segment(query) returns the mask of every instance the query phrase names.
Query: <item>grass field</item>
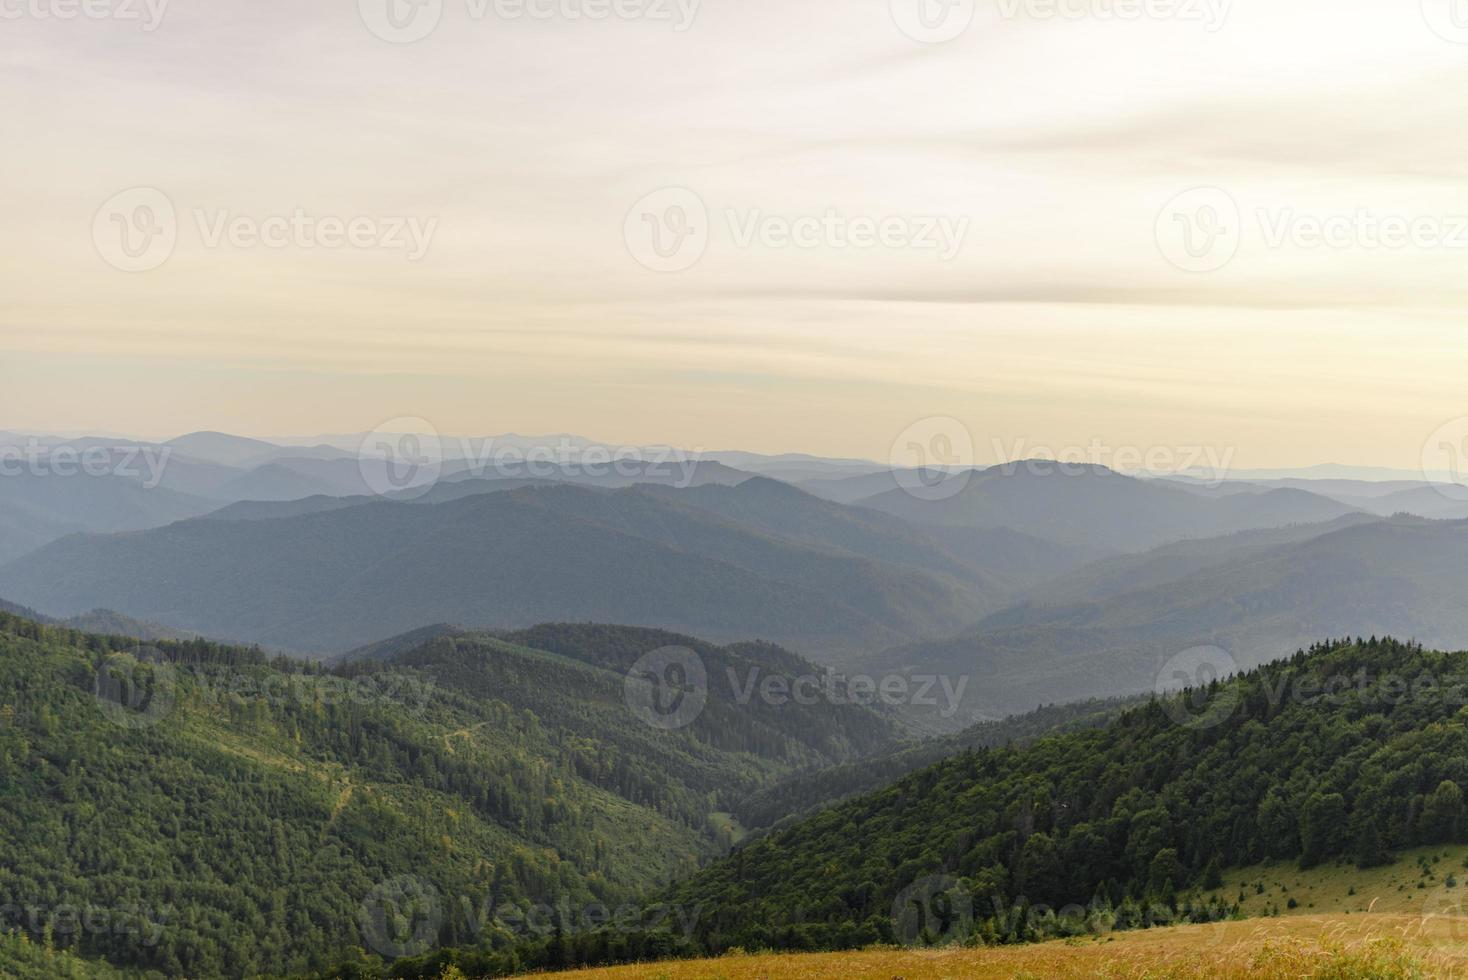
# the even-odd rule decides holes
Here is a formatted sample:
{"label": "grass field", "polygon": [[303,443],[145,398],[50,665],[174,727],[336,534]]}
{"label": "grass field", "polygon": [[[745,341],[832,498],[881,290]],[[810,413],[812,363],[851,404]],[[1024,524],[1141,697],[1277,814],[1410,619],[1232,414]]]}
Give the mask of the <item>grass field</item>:
{"label": "grass field", "polygon": [[1205,894],[1240,904],[1247,920],[1113,933],[1105,936],[1025,946],[978,949],[884,949],[835,954],[730,956],[723,959],[584,970],[556,976],[584,980],[838,980],[867,977],[882,980],[958,980],[962,978],[1134,978],[1138,980],[1191,980],[1241,978],[1468,978],[1468,846],[1436,847],[1406,852],[1391,866],[1362,871],[1351,864],[1334,864],[1303,871],[1291,863],[1262,865],[1226,873],[1223,888]]}
{"label": "grass field", "polygon": [[[1303,871],[1292,863],[1265,865],[1224,873],[1225,887],[1205,894],[1210,898],[1216,895],[1231,903],[1238,901],[1246,916],[1262,916],[1277,908],[1281,915],[1320,913],[1357,913],[1369,911],[1412,915],[1445,913],[1456,909],[1460,915],[1468,915],[1468,846],[1440,846],[1404,852],[1393,865],[1363,871],[1350,864],[1334,864]],[[1292,898],[1297,906],[1290,908]]]}
{"label": "grass field", "polygon": [[1122,980],[1284,980],[1288,978],[1328,978],[1332,980],[1394,980],[1398,978],[1468,978],[1468,919],[1449,920],[1372,913],[1351,915],[1306,915],[1127,932],[1091,939],[999,948],[926,950],[882,949],[837,954],[743,955],[713,960],[603,968],[554,975],[564,980],[858,980],[1042,980],[1095,977]]}

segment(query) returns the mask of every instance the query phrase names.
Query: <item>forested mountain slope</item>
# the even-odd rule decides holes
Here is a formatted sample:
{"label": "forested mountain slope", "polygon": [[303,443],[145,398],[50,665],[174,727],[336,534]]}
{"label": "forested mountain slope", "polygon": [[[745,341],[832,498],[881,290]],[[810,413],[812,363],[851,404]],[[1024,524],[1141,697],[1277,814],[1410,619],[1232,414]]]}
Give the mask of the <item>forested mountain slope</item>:
{"label": "forested mountain slope", "polygon": [[855,795],[872,792],[913,771],[970,749],[1027,743],[1045,737],[1083,729],[1103,727],[1128,708],[1140,703],[1141,697],[1103,701],[1089,700],[1049,706],[1001,720],[979,723],[954,734],[931,738],[852,762],[792,774],[738,802],[734,812],[748,829],[773,826]]}
{"label": "forested mountain slope", "polygon": [[[981,934],[995,940],[1032,938],[1033,917],[1009,913],[1031,906],[1085,906],[1127,924],[1139,923],[1138,909],[1161,905],[1171,909],[1182,891],[1209,878],[1211,868],[1241,866],[1267,859],[1294,859],[1307,867],[1340,857],[1373,866],[1397,849],[1462,839],[1468,760],[1468,653],[1438,653],[1393,640],[1330,643],[1225,683],[1130,710],[1106,727],[1047,738],[1029,746],[982,749],[948,759],[873,794],[830,808],[791,829],[757,840],[672,889],[670,900],[713,910],[700,921],[699,937],[707,949],[853,947],[890,939],[910,896],[925,903],[942,896],[937,930],[949,939]],[[1189,913],[1214,917],[1227,910],[1214,907]]]}
{"label": "forested mountain slope", "polygon": [[[1438,522],[1405,517],[1344,526],[1324,534],[1303,527],[1279,534],[1309,534],[1304,540],[1210,554],[1200,541],[1196,554],[1181,545],[1122,562],[1119,575],[1104,562],[1053,586],[1058,601],[1048,601],[1045,589],[1036,593],[1036,600],[995,613],[961,636],[894,649],[871,659],[868,669],[933,671],[972,677],[969,707],[996,715],[1032,709],[1036,704],[1094,696],[1122,696],[1153,689],[1160,669],[1175,655],[1199,645],[1218,646],[1240,668],[1256,666],[1329,633],[1399,635],[1448,649],[1468,645],[1468,522]],[[1128,575],[1139,580],[1136,590],[1124,587]]]}
{"label": "forested mountain slope", "polygon": [[[725,650],[682,637],[601,627],[549,627],[536,634],[582,651],[569,656],[484,636],[445,636],[383,662],[350,664],[336,671],[197,640],[138,647],[136,641],[85,634],[0,613],[0,876],[0,907],[96,908],[130,916],[136,930],[85,930],[57,940],[84,956],[187,976],[234,976],[314,970],[350,948],[379,948],[361,911],[377,890],[409,874],[449,899],[433,943],[507,945],[517,940],[478,913],[508,903],[626,901],[692,868],[724,846],[709,817],[781,774],[892,745],[891,723],[862,707],[821,704],[747,710],[714,680],[725,668],[812,669],[784,651],[755,647]],[[701,716],[675,731],[651,727],[629,709],[623,660],[671,643],[683,643],[710,666],[708,703]]]}
{"label": "forested mountain slope", "polygon": [[760,637],[836,658],[956,630],[999,604],[982,586],[964,578],[774,536],[636,488],[611,492],[561,485],[493,493],[427,506],[382,502],[275,520],[192,520],[132,535],[68,537],[0,570],[0,595],[60,617],[100,606],[212,636],[320,653],[340,652],[437,621],[514,629],[547,620],[618,622],[673,629],[723,641]]}

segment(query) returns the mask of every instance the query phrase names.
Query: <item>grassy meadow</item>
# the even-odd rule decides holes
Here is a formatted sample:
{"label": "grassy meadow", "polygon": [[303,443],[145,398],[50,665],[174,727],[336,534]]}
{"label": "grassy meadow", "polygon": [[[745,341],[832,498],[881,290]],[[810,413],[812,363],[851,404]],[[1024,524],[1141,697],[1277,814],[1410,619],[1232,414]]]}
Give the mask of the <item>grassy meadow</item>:
{"label": "grassy meadow", "polygon": [[861,980],[1060,980],[1064,978],[1115,978],[1119,980],[1281,980],[1303,978],[1338,980],[1384,980],[1468,977],[1468,919],[1451,922],[1376,913],[1355,915],[1307,915],[1136,931],[1083,940],[995,948],[883,949],[827,954],[732,955],[721,959],[594,969],[554,975],[563,980]]}
{"label": "grassy meadow", "polygon": [[1224,887],[1204,894],[1239,903],[1246,918],[1240,921],[1140,930],[1026,946],[928,949],[882,948],[849,953],[733,955],[713,960],[598,968],[555,975],[570,980],[845,980],[915,980],[1101,978],[1124,980],[1203,980],[1207,978],[1387,978],[1468,978],[1468,847],[1437,846],[1405,852],[1392,865],[1363,871],[1350,864],[1331,864],[1303,871],[1291,863],[1261,865],[1224,874]]}

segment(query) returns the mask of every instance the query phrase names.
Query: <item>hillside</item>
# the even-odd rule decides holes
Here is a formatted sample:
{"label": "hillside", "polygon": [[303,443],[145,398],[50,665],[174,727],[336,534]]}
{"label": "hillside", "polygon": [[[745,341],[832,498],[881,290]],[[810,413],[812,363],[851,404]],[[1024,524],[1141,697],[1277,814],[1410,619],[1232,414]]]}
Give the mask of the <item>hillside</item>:
{"label": "hillside", "polygon": [[767,980],[772,977],[799,977],[804,980],[944,980],[962,976],[967,980],[1092,980],[1096,977],[1124,977],[1136,980],[1424,980],[1428,977],[1461,977],[1468,968],[1468,957],[1454,948],[1461,923],[1425,923],[1416,916],[1321,916],[1169,927],[1005,948],[877,949],[853,953],[741,954],[715,959],[579,970],[548,975],[561,980],[698,980]]}
{"label": "hillside", "polygon": [[1227,542],[1174,548],[1094,566],[1033,593],[1034,600],[988,616],[970,631],[950,639],[901,647],[872,658],[868,669],[936,671],[973,676],[973,710],[1000,715],[1048,702],[1095,696],[1121,696],[1153,689],[1160,669],[1174,656],[1195,646],[1219,646],[1231,662],[1245,668],[1270,660],[1321,635],[1390,633],[1445,647],[1468,646],[1468,607],[1460,600],[1468,586],[1468,523],[1403,518],[1344,526],[1321,534],[1322,528],[1292,528],[1280,534],[1304,539],[1271,544],[1269,535],[1246,535],[1232,548]]}
{"label": "hillside", "polygon": [[1332,520],[1354,509],[1329,498],[1299,490],[1281,489],[1214,495],[1198,492],[1177,483],[1134,479],[1100,466],[1060,467],[1053,463],[1036,461],[967,472],[949,477],[954,491],[939,486],[937,495],[915,495],[900,487],[861,499],[857,503],[917,523],[943,527],[1006,528],[1067,545],[1136,553],[1181,538],[1217,536],[1241,530]]}
{"label": "hillside", "polygon": [[910,926],[894,914],[913,888],[936,890],[972,913],[942,923],[943,938],[985,937],[993,941],[1040,938],[1055,925],[1007,912],[1015,908],[1085,906],[1132,924],[1158,903],[1200,921],[1232,914],[1232,902],[1187,896],[1219,871],[1274,858],[1312,867],[1344,857],[1366,867],[1385,863],[1393,851],[1458,840],[1463,831],[1462,781],[1468,778],[1468,717],[1459,712],[1468,695],[1468,653],[1443,654],[1391,641],[1327,644],[1221,685],[1128,711],[1107,727],[1048,738],[1028,746],[967,752],[906,777],[879,792],[832,807],[788,830],[759,839],[670,890],[669,901],[711,909],[696,935],[705,948],[849,948],[897,938]]}
{"label": "hillside", "polygon": [[1327,522],[1242,531],[1223,536],[1181,540],[1139,553],[1110,556],[1049,580],[1025,593],[1022,600],[1037,605],[1053,605],[1100,600],[1173,582],[1204,569],[1287,545],[1304,542],[1342,529],[1377,522],[1378,518],[1362,513],[1352,513]]}
{"label": "hillside", "polygon": [[[0,615],[0,854],[0,908],[98,908],[129,916],[136,929],[86,930],[57,940],[83,957],[192,977],[306,972],[352,946],[392,955],[391,941],[362,918],[363,904],[408,875],[455,899],[432,943],[511,943],[516,937],[482,912],[528,902],[621,903],[692,868],[724,846],[710,816],[782,773],[890,746],[891,724],[864,708],[823,704],[748,711],[714,680],[727,667],[758,666],[772,674],[804,663],[783,651],[754,647],[725,650],[689,638],[603,627],[545,627],[534,635],[582,654],[576,657],[486,637],[442,637],[383,663],[349,665],[336,672],[200,641],[162,642],[148,647]],[[608,667],[673,642],[703,656],[711,677],[707,708],[685,728],[667,731],[645,724],[627,707],[624,672]]]}
{"label": "hillside", "polygon": [[[653,975],[670,978],[760,978],[786,975],[813,978],[890,980],[892,976],[946,978],[957,976],[1007,980],[1016,976],[1088,978],[1098,976],[1154,977],[1158,980],[1275,977],[1284,980],[1315,976],[1375,980],[1385,977],[1457,977],[1468,975],[1468,898],[1462,885],[1445,883],[1468,876],[1468,848],[1461,845],[1414,849],[1389,866],[1366,869],[1337,864],[1302,870],[1294,863],[1272,863],[1227,873],[1217,895],[1239,903],[1243,917],[1232,921],[1119,932],[1099,930],[1063,940],[1014,946],[885,949],[833,954],[734,954],[717,960],[660,963]],[[647,966],[591,969],[550,974],[566,980],[632,980],[648,975]]]}
{"label": "hillside", "polygon": [[[486,494],[429,506],[380,502],[274,520],[184,522],[133,535],[68,537],[0,570],[0,595],[60,617],[100,606],[207,635],[324,654],[343,651],[438,621],[512,629],[547,620],[615,622],[666,628],[726,641],[760,637],[835,659],[957,630],[1002,603],[974,580],[763,533],[641,488],[613,491],[553,486]],[[930,563],[960,564],[929,546]]]}
{"label": "hillside", "polygon": [[873,560],[959,577],[995,596],[1011,593],[1083,565],[1100,554],[1087,549],[1068,547],[1005,529],[965,529],[965,533],[953,534],[910,523],[869,508],[839,505],[777,480],[760,477],[734,486],[709,486],[678,490],[659,488],[646,491],[767,534],[790,539],[812,547],[841,551]]}
{"label": "hillside", "polygon": [[734,813],[746,828],[756,829],[782,825],[787,821],[854,796],[875,791],[909,773],[968,750],[1014,744],[1027,744],[1043,737],[1107,725],[1124,710],[1140,702],[1141,697],[1108,701],[1089,700],[1049,706],[997,721],[979,723],[957,733],[924,740],[850,762],[792,774],[736,803]]}
{"label": "hillside", "polygon": [[[345,440],[349,450],[337,445],[284,445],[217,432],[196,432],[162,443],[121,438],[26,436],[0,431],[0,448],[7,460],[0,482],[0,565],[74,532],[112,533],[153,528],[243,503],[235,518],[272,503],[288,505],[314,498],[368,502],[375,491],[392,486],[384,460],[360,455],[363,434]],[[554,442],[497,437],[479,440],[448,440],[443,447],[450,453],[468,450],[485,453],[484,459],[446,458],[436,471],[425,470],[421,478],[441,477],[431,492],[436,503],[479,492],[499,478],[520,486],[554,481],[609,488],[645,485],[699,486],[711,484],[736,484],[752,476],[718,461],[673,459],[661,464],[627,460],[583,465],[574,457],[553,463],[543,454]],[[298,513],[336,505],[319,500],[294,506]]]}
{"label": "hillside", "polygon": [[0,478],[0,563],[11,560],[66,535],[85,532],[107,533],[146,529],[202,514],[214,508],[209,500],[160,486],[148,490],[138,481],[117,476],[40,476],[23,473]]}

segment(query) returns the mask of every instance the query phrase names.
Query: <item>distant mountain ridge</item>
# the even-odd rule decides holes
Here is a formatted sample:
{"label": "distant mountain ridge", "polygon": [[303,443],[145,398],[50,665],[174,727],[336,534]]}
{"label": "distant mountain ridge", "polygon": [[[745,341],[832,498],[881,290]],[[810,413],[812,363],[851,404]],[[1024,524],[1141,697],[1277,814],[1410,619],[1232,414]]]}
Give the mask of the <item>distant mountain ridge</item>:
{"label": "distant mountain ridge", "polygon": [[976,709],[998,715],[1029,709],[1042,702],[1127,695],[1153,688],[1160,668],[1172,657],[1196,646],[1217,646],[1242,670],[1276,658],[1316,636],[1331,633],[1412,637],[1437,647],[1468,647],[1468,538],[1468,523],[1401,518],[1326,525],[1314,530],[1285,529],[1276,544],[1195,547],[1200,554],[1179,557],[1183,544],[1090,567],[1034,592],[1031,600],[992,614],[961,636],[897,648],[870,659],[869,669],[938,671],[973,676]]}
{"label": "distant mountain ridge", "polygon": [[1127,477],[1099,465],[1060,465],[1050,461],[1028,461],[955,474],[918,494],[901,487],[855,501],[857,505],[877,509],[915,523],[941,527],[1006,528],[1068,545],[1137,552],[1174,540],[1189,537],[1209,537],[1247,529],[1332,520],[1356,509],[1305,491],[1283,489],[1215,496],[1200,494],[1180,484]]}
{"label": "distant mountain ridge", "polygon": [[[663,627],[725,640],[765,637],[812,653],[840,657],[954,629],[1002,605],[1002,596],[985,596],[981,577],[932,571],[766,534],[646,489],[604,491],[562,485],[486,494],[429,506],[380,502],[266,521],[188,521],[137,534],[66,538],[0,570],[0,593],[60,615],[103,606],[215,636],[321,653],[338,652],[435,621],[507,628],[567,618]],[[930,560],[965,567],[932,547]],[[919,553],[924,540],[909,535],[904,545]]]}

